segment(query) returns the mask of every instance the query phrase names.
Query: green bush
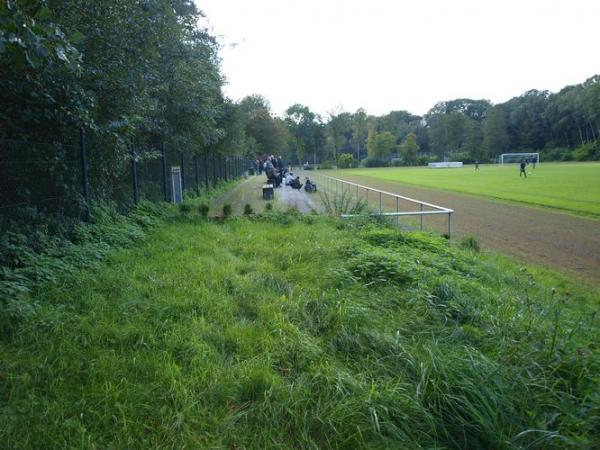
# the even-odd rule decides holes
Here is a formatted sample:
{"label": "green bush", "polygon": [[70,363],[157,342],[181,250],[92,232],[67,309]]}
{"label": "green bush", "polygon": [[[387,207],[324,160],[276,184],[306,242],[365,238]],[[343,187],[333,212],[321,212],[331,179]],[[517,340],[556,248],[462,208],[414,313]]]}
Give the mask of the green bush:
{"label": "green bush", "polygon": [[424,166],[428,165],[429,162],[434,162],[438,159],[437,158],[428,156],[420,156],[418,157],[417,158],[417,165],[420,166]]}
{"label": "green bush", "polygon": [[391,163],[387,160],[380,158],[369,156],[368,157],[362,160],[360,164],[363,167],[368,167],[366,168],[375,167],[389,167]]}
{"label": "green bush", "polygon": [[201,203],[198,207],[198,211],[202,218],[208,218],[209,208],[208,204],[204,203]]}
{"label": "green bush", "polygon": [[254,213],[252,206],[249,204],[245,204],[243,214],[247,216],[249,215],[253,215]]}
{"label": "green bush", "polygon": [[600,159],[600,140],[597,141],[586,143],[575,149],[572,153],[573,159],[576,161],[591,161]]}
{"label": "green bush", "polygon": [[334,163],[330,161],[325,161],[319,165],[319,168],[323,170],[329,170],[334,168]]}
{"label": "green bush", "polygon": [[230,217],[232,213],[232,208],[231,204],[224,204],[222,208],[223,217],[226,218]]}
{"label": "green bush", "polygon": [[348,153],[342,153],[338,158],[338,168],[343,169],[355,167],[356,164],[355,159],[353,155]]}
{"label": "green bush", "polygon": [[182,202],[184,203],[179,204],[179,209],[181,213],[186,214],[190,212],[191,212],[192,208],[191,204],[187,202]]}
{"label": "green bush", "polygon": [[265,206],[265,208],[267,211],[271,211],[273,208],[273,204],[271,202],[267,202]]}

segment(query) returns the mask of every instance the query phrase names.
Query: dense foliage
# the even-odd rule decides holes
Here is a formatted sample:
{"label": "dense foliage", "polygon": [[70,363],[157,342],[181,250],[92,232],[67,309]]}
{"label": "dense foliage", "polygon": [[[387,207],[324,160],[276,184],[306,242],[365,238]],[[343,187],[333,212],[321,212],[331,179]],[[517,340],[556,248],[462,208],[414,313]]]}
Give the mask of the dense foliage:
{"label": "dense foliage", "polygon": [[[333,112],[325,119],[299,103],[285,110],[284,121],[288,131],[277,130],[272,125],[264,126],[253,135],[258,142],[275,140],[290,162],[337,162],[340,154],[350,154],[365,166],[374,166],[395,164],[412,165],[447,158],[469,163],[477,160],[484,162],[492,161],[502,152],[540,152],[542,160],[592,160],[600,158],[597,148],[600,135],[600,75],[595,75],[581,84],[566,87],[557,93],[531,90],[504,103],[493,105],[489,100],[458,99],[439,102],[422,117],[403,111],[394,111],[381,116],[368,115],[362,108],[354,112]],[[242,104],[260,99],[264,111],[268,111],[268,102],[261,97],[253,96],[244,100]],[[265,122],[281,123],[279,118],[263,112]],[[259,149],[264,154],[281,152],[267,145]]]}
{"label": "dense foliage", "polygon": [[[462,251],[443,239],[389,229],[366,222],[341,223],[325,218],[272,212],[260,218],[207,222],[192,209],[132,249],[113,253],[105,264],[80,259],[93,270],[64,272],[60,260],[46,266],[54,276],[32,290],[39,303],[16,319],[3,322],[0,346],[0,440],[7,448],[329,448],[566,449],[593,448],[599,440],[598,339],[597,305],[591,296],[562,281],[470,250]],[[100,233],[117,247],[141,230],[129,220]],[[135,220],[144,224],[161,219],[154,210],[139,210]],[[105,253],[105,246],[91,242],[99,237],[85,235],[84,247]],[[467,250],[477,247],[473,242],[464,242]],[[264,242],[286,242],[278,247]]]}

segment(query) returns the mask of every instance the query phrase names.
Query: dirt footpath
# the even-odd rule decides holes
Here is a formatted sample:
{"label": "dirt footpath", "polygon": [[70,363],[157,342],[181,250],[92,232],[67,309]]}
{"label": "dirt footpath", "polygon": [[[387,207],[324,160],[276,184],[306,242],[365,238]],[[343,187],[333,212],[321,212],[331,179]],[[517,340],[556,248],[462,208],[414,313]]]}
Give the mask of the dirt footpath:
{"label": "dirt footpath", "polygon": [[[344,179],[383,190],[454,209],[453,227],[455,236],[459,238],[469,234],[476,235],[484,247],[511,255],[523,260],[551,267],[559,271],[577,274],[596,284],[600,284],[600,221],[547,210],[528,207],[485,199],[477,197],[398,184],[367,177],[345,176]],[[444,233],[446,225],[442,220],[432,226]]]}

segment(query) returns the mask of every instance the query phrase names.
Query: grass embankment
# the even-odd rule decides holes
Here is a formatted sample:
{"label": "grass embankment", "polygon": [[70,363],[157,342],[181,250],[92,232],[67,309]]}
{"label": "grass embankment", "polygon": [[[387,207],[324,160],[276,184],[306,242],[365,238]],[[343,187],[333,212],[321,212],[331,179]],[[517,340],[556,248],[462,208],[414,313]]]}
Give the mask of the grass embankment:
{"label": "grass embankment", "polygon": [[410,168],[391,168],[350,170],[331,172],[327,173],[333,176],[346,174],[373,178],[388,181],[456,192],[556,209],[576,214],[600,218],[600,163],[591,162],[587,163],[545,163],[533,169],[529,165],[528,170],[530,175],[527,179],[519,178],[519,167],[515,164],[503,166],[493,165],[481,165],[480,171],[475,171],[473,166],[468,166],[458,169],[432,169],[424,167]]}
{"label": "grass embankment", "polygon": [[203,222],[196,217],[183,218],[157,230],[145,244],[113,254],[99,270],[82,272],[74,282],[35,292],[39,307],[26,319],[5,328],[0,347],[0,443],[9,448],[377,448],[589,448],[600,441],[600,414],[597,298],[588,297],[559,282],[469,250],[460,250],[441,239],[363,224],[339,223],[326,218],[271,215],[261,219],[231,219],[222,224]]}

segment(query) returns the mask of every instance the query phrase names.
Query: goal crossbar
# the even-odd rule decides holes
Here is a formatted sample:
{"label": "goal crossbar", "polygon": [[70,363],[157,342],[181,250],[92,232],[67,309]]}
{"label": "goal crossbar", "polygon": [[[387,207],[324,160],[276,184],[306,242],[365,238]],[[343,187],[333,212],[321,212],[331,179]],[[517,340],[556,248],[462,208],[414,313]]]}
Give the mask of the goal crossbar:
{"label": "goal crossbar", "polygon": [[509,162],[520,162],[521,159],[525,158],[529,160],[534,157],[536,164],[540,164],[540,159],[539,152],[528,152],[526,153],[504,153],[499,156],[499,164],[502,165]]}

